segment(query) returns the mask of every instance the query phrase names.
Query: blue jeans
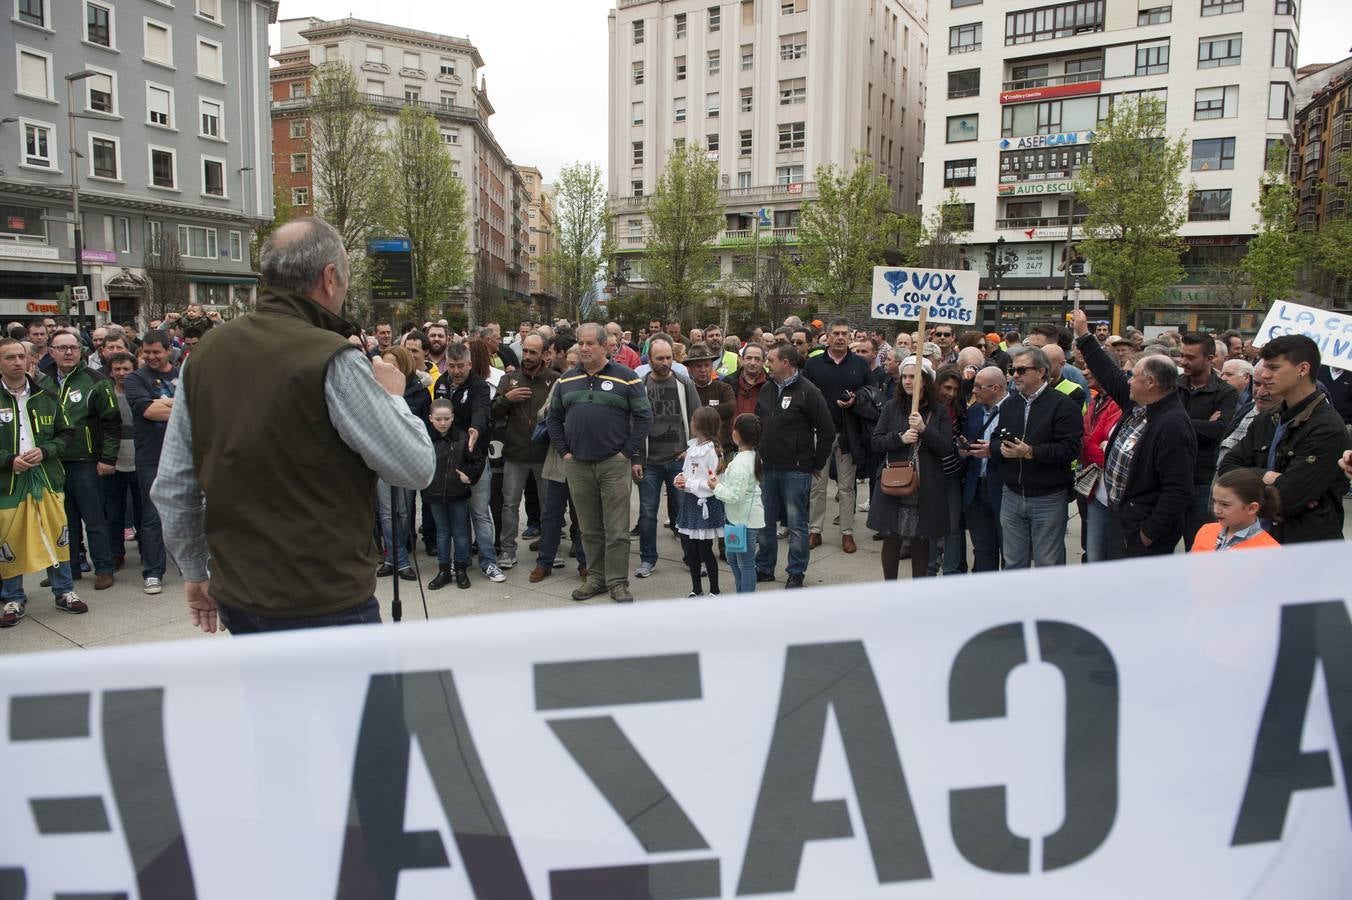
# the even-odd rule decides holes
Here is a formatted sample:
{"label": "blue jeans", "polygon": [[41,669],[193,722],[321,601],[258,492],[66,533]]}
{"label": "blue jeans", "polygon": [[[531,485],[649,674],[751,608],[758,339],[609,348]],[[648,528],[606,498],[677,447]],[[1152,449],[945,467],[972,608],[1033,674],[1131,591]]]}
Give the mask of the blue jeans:
{"label": "blue jeans", "polygon": [[1000,519],[1005,569],[1026,569],[1031,565],[1039,568],[1064,565],[1066,561],[1065,535],[1068,518],[1068,491],[1064,490],[1041,496],[1023,496],[1004,486]]}
{"label": "blue jeans", "polygon": [[65,471],[64,503],[69,530],[71,559],[78,560],[83,552],[82,524],[88,536],[90,562],[95,574],[112,574],[114,568],[103,504],[102,478],[97,474],[95,461],[70,461],[63,463]]}
{"label": "blue jeans", "polygon": [[[405,531],[408,512],[411,506],[413,495],[412,491],[400,488],[394,488],[394,507],[392,512],[391,501],[391,486],[381,480],[377,480],[377,489],[378,512],[382,532],[385,562],[391,562],[391,547],[395,548],[394,565],[396,569],[402,569],[410,566],[408,550],[408,539],[410,535]],[[399,540],[394,542],[392,520],[394,516],[399,516],[400,530]]]}
{"label": "blue jeans", "polygon": [[372,597],[349,609],[324,615],[295,617],[267,616],[231,609],[219,604],[219,618],[222,625],[234,636],[321,627],[366,624],[380,624],[381,618],[377,599]]}
{"label": "blue jeans", "polygon": [[761,530],[756,558],[757,571],[773,575],[777,565],[778,547],[776,525],[782,514],[787,514],[789,549],[788,553],[787,574],[800,577],[805,573],[809,560],[808,533],[808,511],[812,477],[811,473],[788,470],[768,470],[763,473],[762,496],[767,526]]}
{"label": "blue jeans", "polygon": [[1110,545],[1110,526],[1112,518],[1116,515],[1091,495],[1086,502],[1086,545],[1085,550],[1088,563],[1104,562],[1120,558],[1120,553],[1114,554]]}
{"label": "blue jeans", "polygon": [[470,501],[464,498],[449,500],[429,497],[430,508],[436,524],[436,538],[438,562],[440,566],[449,566],[452,562],[452,544],[454,544],[454,562],[456,566],[467,566],[470,558]]}
{"label": "blue jeans", "polygon": [[124,531],[128,524],[128,494],[131,496],[130,526],[140,528],[141,516],[141,497],[136,472],[120,472],[100,478],[111,557],[115,560],[125,557]]}
{"label": "blue jeans", "polygon": [[[999,571],[1002,545],[999,513],[988,503],[987,483],[984,477],[978,484],[976,494],[964,514],[964,520],[970,536],[973,553],[972,572]],[[997,477],[992,474],[985,477]]]}
{"label": "blue jeans", "polygon": [[681,460],[673,460],[663,464],[645,464],[643,478],[639,484],[640,509],[638,521],[640,552],[640,561],[654,564],[658,561],[657,538],[657,512],[664,483],[669,497],[679,493],[674,484],[675,477],[682,472],[683,464]]}
{"label": "blue jeans", "polygon": [[[495,527],[491,508],[492,476],[490,466],[486,464],[482,476],[472,487],[469,502],[469,508],[474,534],[474,539],[478,546],[478,561],[480,569],[484,570],[490,564],[496,565],[497,559],[495,544]],[[440,534],[437,541],[440,548]]]}
{"label": "blue jeans", "polygon": [[[63,561],[54,566],[49,566],[46,571],[51,585],[51,589],[54,597],[73,591],[74,585],[69,562]],[[0,584],[0,603],[6,603],[12,601],[27,603],[23,585],[23,575],[4,579]]]}
{"label": "blue jeans", "polygon": [[1191,501],[1185,513],[1183,537],[1184,552],[1191,552],[1194,537],[1202,526],[1215,521],[1213,510],[1211,486],[1209,482],[1193,485]]}
{"label": "blue jeans", "polygon": [[727,561],[732,572],[736,593],[751,593],[756,591],[756,562],[758,538],[761,529],[747,528],[747,550],[739,553],[730,551],[727,554]]}
{"label": "blue jeans", "polygon": [[[565,507],[569,502],[569,492],[566,482],[558,482],[546,479],[540,479],[544,489],[540,528],[541,532],[538,549],[537,564],[542,569],[551,569],[560,545],[565,517]],[[571,524],[570,537],[575,550],[579,569],[586,567],[586,556],[575,521]],[[576,518],[575,509],[572,513],[572,520]]]}
{"label": "blue jeans", "polygon": [[143,566],[142,573],[143,578],[153,577],[162,579],[165,573],[167,562],[159,514],[149,494],[157,474],[158,462],[152,465],[137,465],[137,477],[141,492],[142,514],[138,532],[139,543]]}

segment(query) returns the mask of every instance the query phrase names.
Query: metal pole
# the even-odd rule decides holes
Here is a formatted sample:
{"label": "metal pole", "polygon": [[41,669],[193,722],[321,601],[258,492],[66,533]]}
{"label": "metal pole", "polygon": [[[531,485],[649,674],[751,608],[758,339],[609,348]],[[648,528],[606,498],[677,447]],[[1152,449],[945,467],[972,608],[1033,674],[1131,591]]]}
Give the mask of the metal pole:
{"label": "metal pole", "polygon": [[[78,154],[75,137],[75,117],[73,86],[76,79],[67,75],[69,150],[70,154],[71,184],[73,211],[73,251],[75,271],[75,285],[84,287],[84,275],[82,261],[83,243],[78,190]],[[83,324],[84,312],[84,301],[77,301],[76,314],[77,323]]]}
{"label": "metal pole", "polygon": [[392,566],[395,570],[391,574],[393,597],[391,609],[392,620],[397,623],[402,620],[402,605],[400,597],[399,574],[397,564],[397,550],[400,541],[399,526],[400,511],[398,506],[395,487],[391,485],[389,489],[389,495],[391,522],[391,535],[390,546],[386,548]]}
{"label": "metal pole", "polygon": [[1071,201],[1067,218],[1067,235],[1065,249],[1065,255],[1063,263],[1064,273],[1064,278],[1062,302],[1062,323],[1063,325],[1068,315],[1070,276],[1072,253],[1073,223],[1075,216],[1076,199],[1072,191]]}
{"label": "metal pole", "polygon": [[760,325],[759,314],[760,303],[759,298],[759,224],[760,218],[758,210],[753,221],[753,282],[752,286],[753,302],[753,318],[752,323],[753,327]]}

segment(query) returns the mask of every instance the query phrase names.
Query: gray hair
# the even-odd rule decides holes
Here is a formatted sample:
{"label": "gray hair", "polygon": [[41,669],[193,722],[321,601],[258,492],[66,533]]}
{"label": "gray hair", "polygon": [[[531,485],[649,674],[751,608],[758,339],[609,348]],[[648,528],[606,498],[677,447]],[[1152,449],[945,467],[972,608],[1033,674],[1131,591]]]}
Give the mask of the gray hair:
{"label": "gray hair", "polygon": [[350,275],[348,259],[341,236],[331,225],[315,217],[302,217],[287,223],[272,233],[265,242],[260,254],[260,270],[266,285],[307,295],[319,282],[327,265],[335,265],[341,284],[348,284]]}
{"label": "gray hair", "polygon": [[1166,392],[1176,390],[1178,378],[1177,367],[1169,357],[1159,354],[1150,354],[1143,357],[1141,361],[1143,373],[1152,378],[1160,389]]}
{"label": "gray hair", "polygon": [[579,324],[574,331],[574,338],[580,341],[584,330],[590,329],[594,331],[594,340],[599,344],[603,344],[607,336],[605,331],[602,326],[594,322]]}
{"label": "gray hair", "polygon": [[105,339],[112,339],[116,338],[125,340],[126,335],[125,330],[122,326],[115,324],[109,324],[105,326]]}
{"label": "gray hair", "polygon": [[447,345],[445,353],[447,360],[459,362],[470,358],[470,350],[467,344],[463,342],[455,342]]}
{"label": "gray hair", "polygon": [[1247,361],[1242,359],[1232,359],[1227,361],[1223,364],[1222,371],[1228,368],[1232,368],[1236,371],[1245,376],[1250,378],[1254,375],[1255,367]]}
{"label": "gray hair", "polygon": [[1051,366],[1046,354],[1039,348],[1023,345],[1011,353],[1011,360],[1017,360],[1022,357],[1028,357],[1033,368],[1044,370],[1044,380],[1050,372]]}

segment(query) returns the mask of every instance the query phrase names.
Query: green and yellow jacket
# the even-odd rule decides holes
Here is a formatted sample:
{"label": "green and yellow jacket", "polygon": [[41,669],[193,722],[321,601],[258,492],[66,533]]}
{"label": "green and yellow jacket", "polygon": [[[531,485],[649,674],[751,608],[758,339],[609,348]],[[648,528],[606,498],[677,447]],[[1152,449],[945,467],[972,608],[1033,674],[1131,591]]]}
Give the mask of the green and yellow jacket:
{"label": "green and yellow jacket", "polygon": [[102,462],[111,465],[115,464],[121,439],[122,421],[113,380],[100,372],[88,368],[82,360],[61,385],[53,378],[48,385],[58,396],[67,421],[75,433],[61,457],[63,461]]}
{"label": "green and yellow jacket", "polygon": [[[41,383],[29,377],[29,393],[27,411],[35,446],[43,450],[44,458],[40,467],[50,488],[60,493],[64,486],[64,470],[60,458],[69,443],[75,441],[75,434],[64,414],[53,383]],[[19,451],[18,402],[8,389],[0,387],[0,483],[6,494],[13,494],[15,478],[12,464]]]}

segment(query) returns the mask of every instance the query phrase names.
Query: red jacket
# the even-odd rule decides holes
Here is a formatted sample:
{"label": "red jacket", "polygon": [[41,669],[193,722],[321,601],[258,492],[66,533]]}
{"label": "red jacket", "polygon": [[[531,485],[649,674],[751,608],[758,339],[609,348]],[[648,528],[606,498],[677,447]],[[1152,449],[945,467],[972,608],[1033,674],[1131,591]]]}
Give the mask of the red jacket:
{"label": "red jacket", "polygon": [[1101,392],[1094,396],[1087,406],[1084,416],[1084,435],[1082,441],[1081,465],[1095,464],[1101,467],[1106,466],[1103,446],[1109,439],[1122,414],[1120,407],[1110,398]]}
{"label": "red jacket", "polygon": [[614,354],[612,358],[615,362],[632,370],[636,370],[641,364],[639,354],[632,349],[627,343],[621,343],[618,350]]}
{"label": "red jacket", "polygon": [[756,408],[761,391],[767,380],[763,371],[758,381],[751,384],[746,383],[740,369],[725,376],[721,379],[732,387],[736,402],[735,408],[736,416],[746,413],[755,414]]}

